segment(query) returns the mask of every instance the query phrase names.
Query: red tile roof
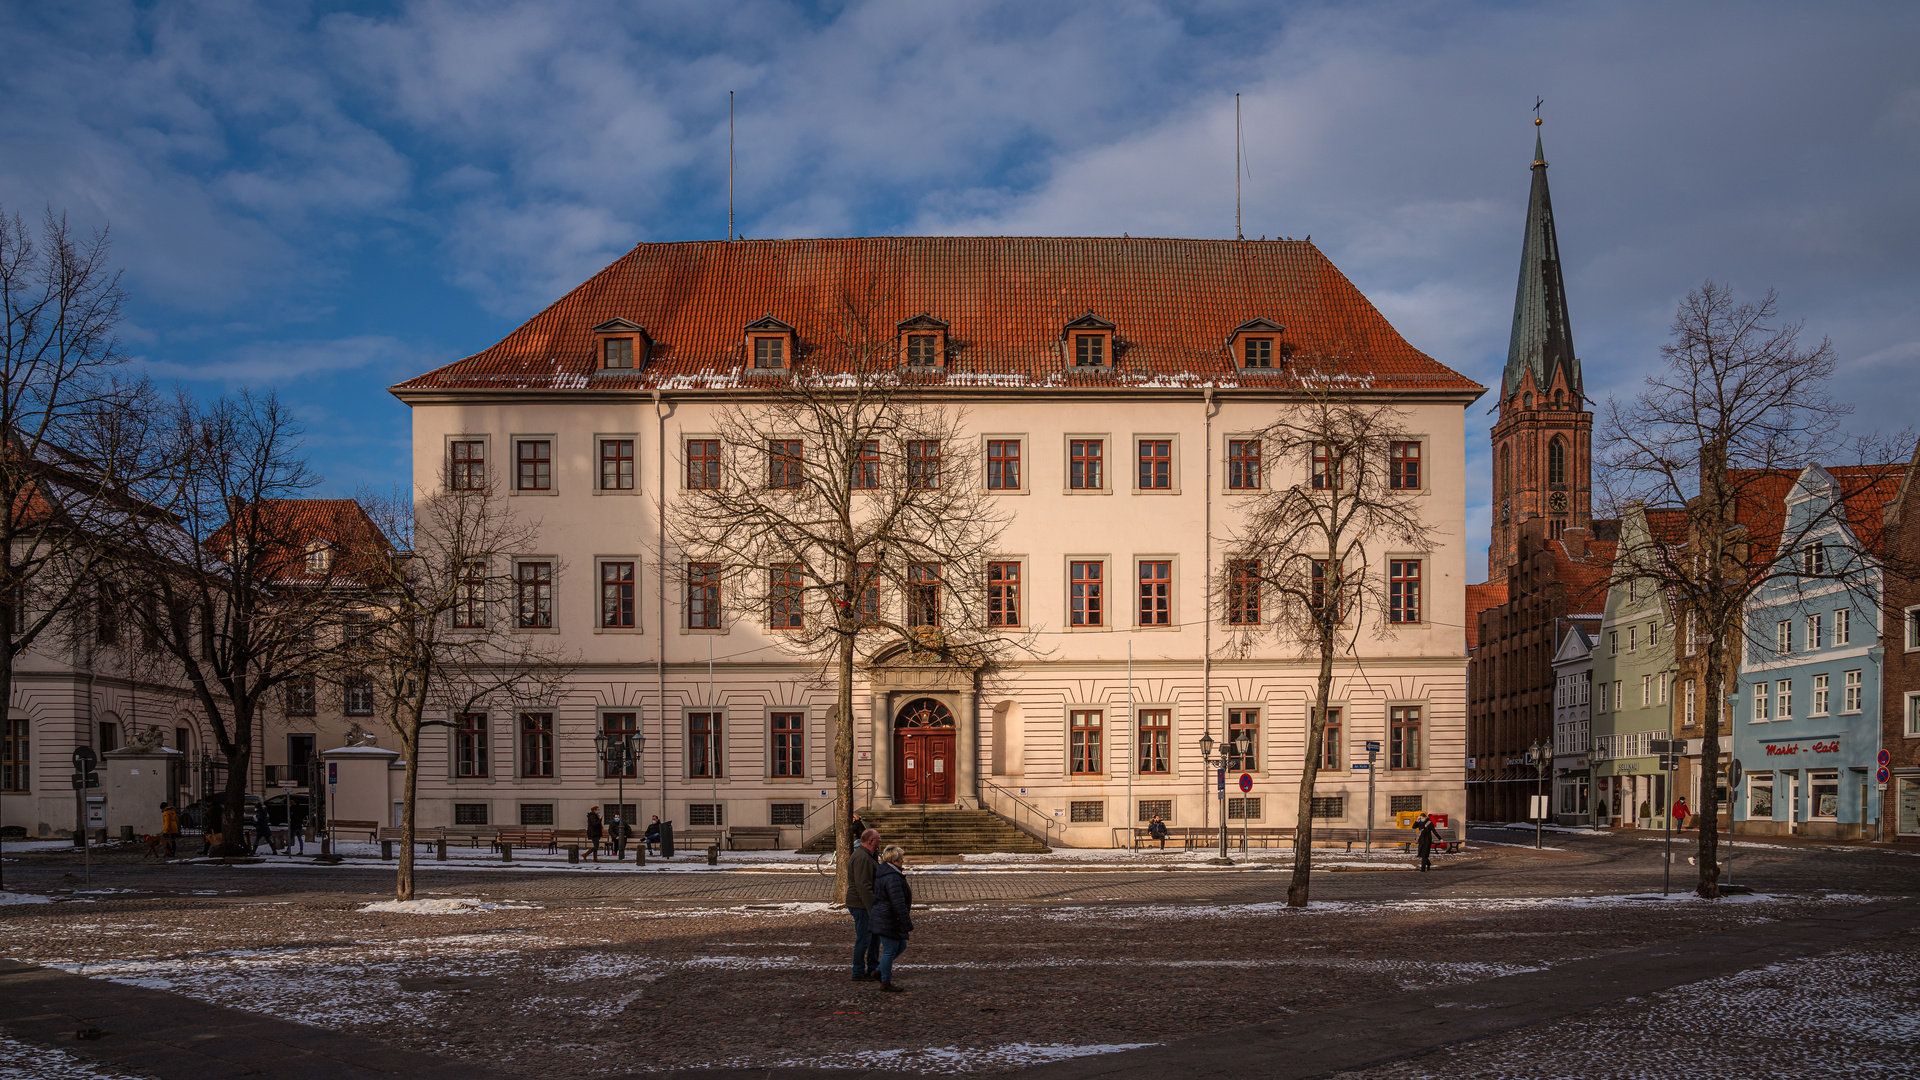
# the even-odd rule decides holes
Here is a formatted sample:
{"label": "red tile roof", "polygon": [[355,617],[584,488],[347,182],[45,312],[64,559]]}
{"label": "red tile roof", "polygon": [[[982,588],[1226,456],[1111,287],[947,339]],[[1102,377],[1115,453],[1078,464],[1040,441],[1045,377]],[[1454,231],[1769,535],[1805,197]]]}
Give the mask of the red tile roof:
{"label": "red tile roof", "polygon": [[1506,582],[1488,582],[1466,585],[1466,603],[1465,618],[1466,648],[1470,651],[1478,646],[1479,617],[1482,612],[1505,604],[1509,598]]}
{"label": "red tile roof", "polygon": [[1583,615],[1603,612],[1617,546],[1614,541],[1587,541],[1585,558],[1573,558],[1562,541],[1553,540],[1547,546],[1555,565],[1555,580],[1566,586],[1566,609],[1569,615]]}
{"label": "red tile roof", "polygon": [[[1737,496],[1736,521],[1745,526],[1754,545],[1751,565],[1760,566],[1770,562],[1786,527],[1786,498],[1804,469],[1737,469],[1728,471]],[[1825,466],[1825,471],[1836,481],[1847,510],[1847,524],[1866,551],[1879,551],[1886,504],[1897,495],[1905,463],[1858,466]]]}
{"label": "red tile roof", "polygon": [[[927,382],[967,386],[1254,385],[1277,376],[1243,375],[1229,360],[1228,341],[1236,326],[1263,317],[1283,325],[1282,355],[1339,356],[1340,374],[1363,386],[1478,394],[1483,388],[1412,347],[1324,254],[1308,242],[1036,237],[873,237],[869,238],[641,244],[486,350],[398,385],[395,392],[431,389],[717,388],[737,385],[743,366],[743,327],[768,314],[798,327],[802,365],[831,371],[851,298],[881,339],[891,340],[898,322],[926,313],[951,324],[947,370],[926,375]],[[1065,324],[1091,312],[1117,323],[1113,371],[1064,369],[1058,343]],[[653,344],[649,364],[639,373],[598,373],[592,328],[619,317],[645,327]]]}
{"label": "red tile roof", "polygon": [[[352,577],[353,567],[361,560],[386,556],[391,547],[389,540],[355,499],[277,499],[261,501],[261,524],[255,539],[271,551],[260,562],[262,578],[292,582],[300,579],[341,581]],[[329,574],[310,573],[306,566],[307,547],[316,540],[328,542],[335,552],[335,560]],[[230,520],[207,541],[211,550],[224,551],[232,524]]]}

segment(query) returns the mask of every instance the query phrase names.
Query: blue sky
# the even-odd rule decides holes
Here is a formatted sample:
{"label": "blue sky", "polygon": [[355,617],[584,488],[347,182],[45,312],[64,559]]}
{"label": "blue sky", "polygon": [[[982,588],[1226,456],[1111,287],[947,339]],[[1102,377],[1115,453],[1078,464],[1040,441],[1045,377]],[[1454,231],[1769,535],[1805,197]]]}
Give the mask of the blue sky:
{"label": "blue sky", "polygon": [[[1531,104],[1540,95],[1576,343],[1592,395],[1628,394],[1655,361],[1677,298],[1709,276],[1750,295],[1776,287],[1784,311],[1834,340],[1857,430],[1904,428],[1920,410],[1920,63],[1920,8],[1910,4],[1143,3],[655,2],[37,4],[17,0],[0,7],[0,206],[32,216],[49,203],[84,225],[110,224],[132,301],[124,343],[154,375],[210,394],[245,385],[275,388],[299,405],[329,493],[406,480],[408,419],[386,385],[482,348],[636,242],[725,235],[727,90],[738,91],[739,231],[750,237],[965,233],[1232,236],[1232,94],[1245,95],[1248,235],[1311,236],[1417,347],[1486,384],[1503,363],[1532,150]],[[1485,549],[1485,403],[1469,414],[1471,551]]]}

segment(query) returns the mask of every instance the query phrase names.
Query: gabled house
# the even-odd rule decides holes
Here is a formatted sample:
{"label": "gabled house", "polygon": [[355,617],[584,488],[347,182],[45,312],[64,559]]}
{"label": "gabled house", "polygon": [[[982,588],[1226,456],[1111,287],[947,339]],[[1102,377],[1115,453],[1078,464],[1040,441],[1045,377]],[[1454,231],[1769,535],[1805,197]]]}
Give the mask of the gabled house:
{"label": "gabled house", "polygon": [[1555,676],[1555,721],[1553,771],[1554,778],[1552,813],[1560,825],[1585,825],[1591,822],[1592,781],[1591,776],[1592,750],[1591,713],[1594,638],[1578,623],[1564,637],[1552,663]]}
{"label": "gabled house", "polygon": [[1674,619],[1667,595],[1652,570],[1658,563],[1654,548],[1662,543],[1648,512],[1638,503],[1630,505],[1620,521],[1621,538],[1594,653],[1593,751],[1595,792],[1593,823],[1617,827],[1664,828],[1671,805],[1671,775],[1659,769],[1652,742],[1671,738],[1674,676]]}

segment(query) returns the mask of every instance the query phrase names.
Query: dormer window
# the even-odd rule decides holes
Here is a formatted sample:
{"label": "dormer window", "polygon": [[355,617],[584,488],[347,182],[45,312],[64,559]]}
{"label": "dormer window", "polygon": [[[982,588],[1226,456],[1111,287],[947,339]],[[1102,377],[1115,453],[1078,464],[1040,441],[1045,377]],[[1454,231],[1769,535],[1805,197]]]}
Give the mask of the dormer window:
{"label": "dormer window", "polygon": [[1237,326],[1229,340],[1229,351],[1237,365],[1243,370],[1272,370],[1284,362],[1285,351],[1279,338],[1286,328],[1266,318],[1257,318]]}
{"label": "dormer window", "polygon": [[1106,368],[1114,365],[1115,347],[1115,324],[1089,312],[1067,324],[1062,333],[1062,340],[1066,353],[1066,364],[1079,368]]}
{"label": "dormer window", "polygon": [[796,334],[795,328],[771,315],[767,315],[745,327],[747,363],[755,370],[774,371],[790,369],[793,360]]}
{"label": "dormer window", "polygon": [[604,371],[632,371],[644,366],[649,340],[646,329],[638,324],[623,318],[615,318],[593,328],[597,343],[598,369]]}
{"label": "dormer window", "polygon": [[333,553],[330,545],[325,540],[316,540],[308,545],[306,560],[307,572],[313,574],[325,574],[330,572]]}
{"label": "dormer window", "polygon": [[924,313],[898,324],[897,331],[901,335],[903,364],[913,367],[938,367],[943,365],[945,360],[948,323]]}

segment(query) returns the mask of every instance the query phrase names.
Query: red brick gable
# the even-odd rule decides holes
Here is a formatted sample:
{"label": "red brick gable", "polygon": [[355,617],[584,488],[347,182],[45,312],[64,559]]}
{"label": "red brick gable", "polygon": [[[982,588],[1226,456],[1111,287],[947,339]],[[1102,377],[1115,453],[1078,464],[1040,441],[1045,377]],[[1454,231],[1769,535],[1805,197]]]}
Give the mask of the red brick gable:
{"label": "red brick gable", "polygon": [[[877,339],[890,339],[898,322],[925,313],[950,324],[948,366],[911,376],[931,383],[970,386],[1258,385],[1276,376],[1238,372],[1227,351],[1234,328],[1260,317],[1286,327],[1279,337],[1283,356],[1338,355],[1342,375],[1359,386],[1478,394],[1483,388],[1413,348],[1319,250],[1307,242],[1099,238],[971,237],[876,237],[871,238],[641,244],[490,348],[398,385],[396,391],[444,388],[620,389],[725,387],[739,378],[743,364],[743,326],[769,314],[798,328],[800,368],[833,371],[849,298],[865,311]],[[1090,312],[1116,324],[1112,370],[1074,372],[1062,362],[1061,328]],[[649,364],[641,371],[599,372],[592,328],[617,317],[645,327],[651,343]]]}

